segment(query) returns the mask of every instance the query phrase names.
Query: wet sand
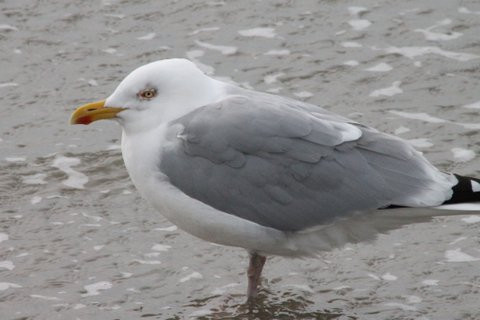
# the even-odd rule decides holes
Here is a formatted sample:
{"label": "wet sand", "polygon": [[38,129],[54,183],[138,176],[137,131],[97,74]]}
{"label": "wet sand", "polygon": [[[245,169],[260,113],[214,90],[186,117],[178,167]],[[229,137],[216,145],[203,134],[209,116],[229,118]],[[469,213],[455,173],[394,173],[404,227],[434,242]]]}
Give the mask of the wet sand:
{"label": "wet sand", "polygon": [[126,74],[144,63],[169,57],[186,57],[196,62],[205,72],[243,86],[284,95],[314,103],[378,129],[409,140],[441,169],[480,177],[480,90],[480,5],[475,1],[321,1],[197,1],[84,1],[76,5],[54,0],[38,1],[9,1],[0,2],[0,95],[0,311],[2,319],[362,319],[480,319],[480,217],[474,216],[439,218],[427,223],[408,226],[379,237],[376,242],[353,245],[323,254],[319,259],[293,260],[275,257],[268,259],[260,301],[250,310],[245,305],[247,255],[243,250],[206,243],[178,230],[141,199],[128,178],[119,149],[120,128],[113,123],[103,122],[84,127],[68,125],[69,114],[77,105],[107,97]]}

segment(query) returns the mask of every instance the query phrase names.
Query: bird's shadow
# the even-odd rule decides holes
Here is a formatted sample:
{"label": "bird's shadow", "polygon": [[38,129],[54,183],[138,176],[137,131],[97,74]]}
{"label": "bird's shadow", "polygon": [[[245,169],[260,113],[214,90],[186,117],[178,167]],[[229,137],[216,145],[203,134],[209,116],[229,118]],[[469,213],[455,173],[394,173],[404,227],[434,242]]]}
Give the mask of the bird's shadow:
{"label": "bird's shadow", "polygon": [[[275,294],[264,289],[260,289],[258,297],[253,301],[245,301],[245,295],[235,294],[220,296],[216,295],[201,299],[194,299],[185,307],[203,309],[208,306],[210,311],[208,314],[195,316],[195,319],[203,320],[212,319],[250,320],[273,319],[313,319],[326,320],[342,318],[356,320],[356,317],[343,314],[340,310],[312,310],[313,302],[297,294],[286,292]],[[214,299],[216,307],[212,307]]]}

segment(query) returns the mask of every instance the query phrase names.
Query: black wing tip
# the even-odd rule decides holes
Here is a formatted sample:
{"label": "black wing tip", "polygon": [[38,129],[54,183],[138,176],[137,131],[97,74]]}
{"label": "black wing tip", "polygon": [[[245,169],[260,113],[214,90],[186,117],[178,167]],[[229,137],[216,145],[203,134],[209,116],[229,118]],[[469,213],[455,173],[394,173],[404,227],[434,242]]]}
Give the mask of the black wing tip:
{"label": "black wing tip", "polygon": [[[442,204],[451,204],[473,202],[480,202],[480,179],[454,174],[458,181],[458,182],[452,189],[453,193],[451,198]],[[473,188],[478,183],[478,189]]]}

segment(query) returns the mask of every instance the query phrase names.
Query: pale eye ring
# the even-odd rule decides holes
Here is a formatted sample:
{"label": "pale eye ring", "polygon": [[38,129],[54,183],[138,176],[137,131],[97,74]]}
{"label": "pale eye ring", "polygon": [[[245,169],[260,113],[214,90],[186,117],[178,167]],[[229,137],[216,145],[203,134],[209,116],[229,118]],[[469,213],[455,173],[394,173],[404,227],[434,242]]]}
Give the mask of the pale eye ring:
{"label": "pale eye ring", "polygon": [[149,100],[153,98],[157,95],[157,93],[156,89],[152,88],[148,88],[148,89],[141,90],[137,95],[141,100]]}

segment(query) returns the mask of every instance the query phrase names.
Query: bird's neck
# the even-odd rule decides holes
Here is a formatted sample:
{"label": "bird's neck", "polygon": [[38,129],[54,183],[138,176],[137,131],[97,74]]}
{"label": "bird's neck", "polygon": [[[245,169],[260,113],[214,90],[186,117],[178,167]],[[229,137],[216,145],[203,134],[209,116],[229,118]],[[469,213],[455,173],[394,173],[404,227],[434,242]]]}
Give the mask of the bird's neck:
{"label": "bird's neck", "polygon": [[144,187],[148,185],[152,179],[156,178],[151,173],[157,171],[158,164],[161,158],[161,152],[165,134],[166,125],[160,125],[150,131],[140,131],[135,133],[127,134],[123,129],[121,146],[123,159],[128,172],[134,184],[143,196],[145,192]]}

